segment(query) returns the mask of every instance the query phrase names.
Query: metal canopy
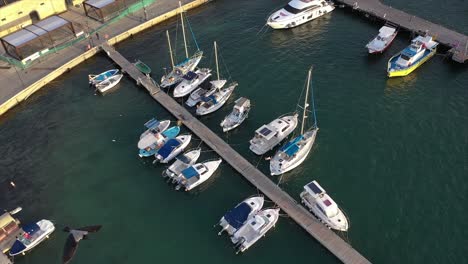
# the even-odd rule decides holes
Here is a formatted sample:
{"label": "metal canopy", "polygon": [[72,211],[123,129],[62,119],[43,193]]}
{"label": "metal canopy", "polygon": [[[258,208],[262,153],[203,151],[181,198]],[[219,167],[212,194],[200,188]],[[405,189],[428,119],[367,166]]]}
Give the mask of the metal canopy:
{"label": "metal canopy", "polygon": [[50,32],[67,24],[70,23],[69,21],[61,17],[57,16],[52,16],[50,17],[45,19],[34,24],[34,25],[43,29],[49,32]]}
{"label": "metal canopy", "polygon": [[115,2],[115,0],[87,0],[89,1],[85,1],[85,4],[89,5],[95,8],[99,8],[98,9],[106,6],[110,4]]}
{"label": "metal canopy", "polygon": [[16,32],[2,38],[4,41],[12,45],[17,47],[34,39],[38,36],[33,33],[24,29],[21,30]]}

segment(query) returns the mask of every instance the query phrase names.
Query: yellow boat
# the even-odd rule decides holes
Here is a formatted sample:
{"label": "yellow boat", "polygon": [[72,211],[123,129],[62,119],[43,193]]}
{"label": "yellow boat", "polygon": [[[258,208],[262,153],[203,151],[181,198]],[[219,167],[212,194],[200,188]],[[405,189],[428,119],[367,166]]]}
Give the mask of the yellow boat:
{"label": "yellow boat", "polygon": [[424,37],[419,36],[413,40],[411,45],[406,48],[402,51],[390,58],[388,62],[387,69],[388,77],[396,77],[405,76],[411,73],[425,62],[435,55],[438,43],[432,40],[432,36]]}

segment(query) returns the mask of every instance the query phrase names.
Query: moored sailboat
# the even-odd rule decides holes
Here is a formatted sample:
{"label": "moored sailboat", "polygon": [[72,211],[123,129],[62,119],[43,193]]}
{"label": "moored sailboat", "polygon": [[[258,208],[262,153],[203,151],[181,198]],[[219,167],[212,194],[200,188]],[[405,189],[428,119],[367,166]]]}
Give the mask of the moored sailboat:
{"label": "moored sailboat", "polygon": [[181,82],[176,86],[174,90],[173,94],[174,98],[183,97],[189,94],[208,78],[211,76],[211,70],[206,68],[201,68],[203,69],[197,69],[195,72],[191,71],[184,75]]}
{"label": "moored sailboat", "polygon": [[309,70],[308,75],[305,99],[304,102],[301,126],[301,134],[285,144],[284,146],[279,149],[270,161],[270,171],[271,175],[279,175],[295,168],[304,162],[312,148],[315,141],[316,135],[319,129],[317,125],[314,100],[312,91],[312,104],[314,123],[311,128],[305,131],[305,124],[307,120],[307,111],[309,104],[307,103],[309,91],[311,86],[310,83],[311,82],[312,66]]}

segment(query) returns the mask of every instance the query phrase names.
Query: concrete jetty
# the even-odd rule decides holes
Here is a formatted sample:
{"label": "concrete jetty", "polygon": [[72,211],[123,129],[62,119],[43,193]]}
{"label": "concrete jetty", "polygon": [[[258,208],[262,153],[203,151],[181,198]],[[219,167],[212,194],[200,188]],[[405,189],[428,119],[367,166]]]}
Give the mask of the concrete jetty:
{"label": "concrete jetty", "polygon": [[261,172],[223,140],[172,98],[163,91],[148,78],[141,73],[138,69],[111,46],[106,43],[100,45],[107,55],[127,73],[131,78],[135,79],[137,83],[145,87],[153,98],[173,115],[217,153],[252,184],[274,202],[298,224],[318,241],[340,260],[344,263],[355,264],[371,263],[366,258],[353,248],[337,235],[315,219],[308,211]]}
{"label": "concrete jetty", "polygon": [[468,59],[468,36],[457,32],[440,25],[391,7],[384,4],[379,0],[334,0],[339,4],[347,5],[355,10],[382,20],[390,22],[414,33],[423,35],[426,34],[433,36],[438,42],[450,48],[449,52],[452,54],[452,59],[457,62],[462,63],[466,62]]}
{"label": "concrete jetty", "polygon": [[0,264],[12,264],[12,263],[8,257],[4,254],[0,252]]}

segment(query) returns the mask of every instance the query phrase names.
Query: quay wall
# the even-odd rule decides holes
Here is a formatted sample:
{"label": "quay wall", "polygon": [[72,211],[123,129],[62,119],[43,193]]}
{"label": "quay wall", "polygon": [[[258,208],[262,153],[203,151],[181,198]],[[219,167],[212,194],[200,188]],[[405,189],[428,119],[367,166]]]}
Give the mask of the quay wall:
{"label": "quay wall", "polygon": [[[15,106],[26,99],[44,86],[72,68],[78,65],[99,52],[99,47],[94,47],[69,61],[51,72],[42,78],[30,85],[1,105],[0,106],[0,116],[2,115]],[[108,42],[113,45],[122,41],[133,35],[138,33],[179,14],[179,7],[173,10],[158,16],[126,31],[109,39]],[[183,6],[183,8],[186,11],[197,7],[210,1],[211,0],[195,0]]]}

